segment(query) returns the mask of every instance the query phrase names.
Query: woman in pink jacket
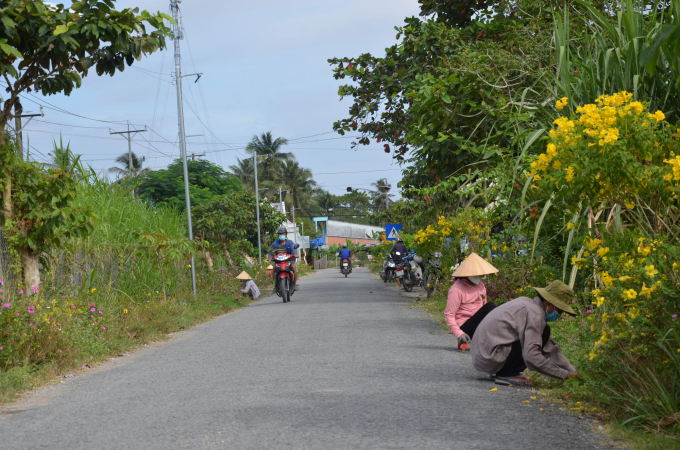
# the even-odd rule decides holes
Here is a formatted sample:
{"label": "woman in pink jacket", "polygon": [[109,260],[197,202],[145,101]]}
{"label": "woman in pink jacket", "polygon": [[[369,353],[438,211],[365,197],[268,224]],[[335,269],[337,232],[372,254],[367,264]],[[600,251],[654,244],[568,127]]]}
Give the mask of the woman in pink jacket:
{"label": "woman in pink jacket", "polygon": [[475,253],[471,253],[452,274],[458,279],[449,290],[447,304],[444,313],[446,322],[451,332],[457,339],[459,344],[469,344],[477,327],[486,315],[495,308],[495,304],[487,302],[485,285],[482,280],[482,276],[498,272],[497,269]]}

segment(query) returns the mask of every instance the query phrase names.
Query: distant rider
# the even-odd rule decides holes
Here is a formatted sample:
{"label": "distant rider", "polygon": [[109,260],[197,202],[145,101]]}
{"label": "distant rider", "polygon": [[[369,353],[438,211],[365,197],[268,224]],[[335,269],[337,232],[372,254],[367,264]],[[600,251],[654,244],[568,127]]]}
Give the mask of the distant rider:
{"label": "distant rider", "polygon": [[[347,244],[343,242],[342,247],[342,248],[339,252],[339,253],[341,264],[344,259],[348,260],[349,266],[348,264],[349,273],[353,272],[352,271],[351,251],[347,248]],[[342,264],[340,267],[340,273],[342,273]]]}
{"label": "distant rider", "polygon": [[[397,266],[402,266],[406,263],[404,258],[408,255],[408,251],[407,247],[403,243],[403,239],[399,236],[390,251],[390,255],[393,260]],[[401,287],[401,283],[399,278],[397,278],[397,282],[400,288]]]}
{"label": "distant rider", "polygon": [[[297,252],[295,248],[295,244],[291,241],[287,239],[287,231],[286,227],[282,226],[277,230],[278,238],[270,247],[269,254],[269,259],[273,258],[277,254],[284,253],[297,256]],[[291,262],[291,267],[294,273],[295,279],[295,290],[298,291],[298,279],[297,268],[295,263],[296,259]],[[276,282],[276,271],[274,270],[272,274],[275,284]]]}

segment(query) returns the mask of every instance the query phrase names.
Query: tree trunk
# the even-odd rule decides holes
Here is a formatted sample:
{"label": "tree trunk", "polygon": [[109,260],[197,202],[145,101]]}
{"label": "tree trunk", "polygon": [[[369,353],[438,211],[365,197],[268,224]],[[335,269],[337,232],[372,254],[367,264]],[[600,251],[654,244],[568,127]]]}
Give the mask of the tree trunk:
{"label": "tree trunk", "polygon": [[30,294],[34,293],[33,287],[38,287],[40,283],[39,261],[40,253],[35,252],[29,248],[20,248],[19,250],[23,271],[24,291]]}
{"label": "tree trunk", "polygon": [[213,272],[213,257],[211,252],[207,251],[205,253],[205,257],[207,265],[207,268],[209,272]]}
{"label": "tree trunk", "polygon": [[[3,224],[7,230],[7,226],[13,219],[13,211],[11,197],[12,186],[11,171],[11,164],[6,164],[4,177],[5,177],[3,189],[3,206],[4,220]],[[7,120],[0,120],[0,151],[9,152],[9,148],[4,148],[5,144],[5,134],[4,130],[7,122]],[[7,162],[10,162],[11,158],[8,154],[7,157]]]}
{"label": "tree trunk", "polygon": [[223,244],[223,250],[226,258],[232,268],[232,269],[236,269],[236,266],[231,257],[227,249],[227,248],[226,244]]}

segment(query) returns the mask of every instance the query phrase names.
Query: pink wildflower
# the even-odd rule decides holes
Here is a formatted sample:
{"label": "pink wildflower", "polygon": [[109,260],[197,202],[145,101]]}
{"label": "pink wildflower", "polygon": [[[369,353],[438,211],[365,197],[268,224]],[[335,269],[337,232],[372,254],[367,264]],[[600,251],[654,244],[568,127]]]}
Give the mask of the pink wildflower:
{"label": "pink wildflower", "polygon": [[3,348],[4,347],[0,346],[0,350],[3,350]]}
{"label": "pink wildflower", "polygon": [[96,320],[94,323],[95,324],[97,324]]}
{"label": "pink wildflower", "polygon": [[35,293],[36,292],[38,291],[38,287],[37,286],[33,286],[32,289]]}
{"label": "pink wildflower", "polygon": [[29,327],[35,327],[35,325],[33,324],[29,324]]}
{"label": "pink wildflower", "polygon": [[76,309],[76,306],[74,305],[71,306],[72,309]]}
{"label": "pink wildflower", "polygon": [[103,325],[102,328],[101,326],[102,330],[106,330],[106,329]]}
{"label": "pink wildflower", "polygon": [[39,284],[43,284],[43,281],[39,281]]}
{"label": "pink wildflower", "polygon": [[89,306],[92,307],[96,305],[94,303],[90,303]]}
{"label": "pink wildflower", "polygon": [[95,312],[95,308],[91,308],[90,312],[91,310],[91,312]]}
{"label": "pink wildflower", "polygon": [[31,305],[30,307],[29,305],[28,312],[32,314],[33,313],[35,312],[35,307]]}
{"label": "pink wildflower", "polygon": [[670,317],[674,318],[677,318],[677,314],[674,314]]}
{"label": "pink wildflower", "polygon": [[19,294],[24,294],[24,292],[25,291],[21,290],[20,289]]}
{"label": "pink wildflower", "polygon": [[0,285],[4,285],[4,279],[0,278]]}
{"label": "pink wildflower", "polygon": [[0,296],[0,300],[5,300],[6,299],[5,296]]}
{"label": "pink wildflower", "polygon": [[62,299],[67,298],[65,296],[61,296]]}
{"label": "pink wildflower", "polygon": [[[2,308],[9,308],[11,305],[11,303],[4,303],[2,306]],[[4,297],[3,298],[4,300]]]}
{"label": "pink wildflower", "polygon": [[100,313],[98,314],[103,314],[103,312],[101,311],[97,311]]}

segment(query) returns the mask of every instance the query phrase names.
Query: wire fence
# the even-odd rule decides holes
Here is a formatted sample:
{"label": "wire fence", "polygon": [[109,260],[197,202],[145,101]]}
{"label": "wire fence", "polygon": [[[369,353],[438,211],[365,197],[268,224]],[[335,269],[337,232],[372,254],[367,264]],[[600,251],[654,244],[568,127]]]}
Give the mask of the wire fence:
{"label": "wire fence", "polygon": [[9,244],[3,233],[1,226],[0,229],[0,278],[6,286],[16,286],[18,281],[11,267],[11,258],[9,250]]}

